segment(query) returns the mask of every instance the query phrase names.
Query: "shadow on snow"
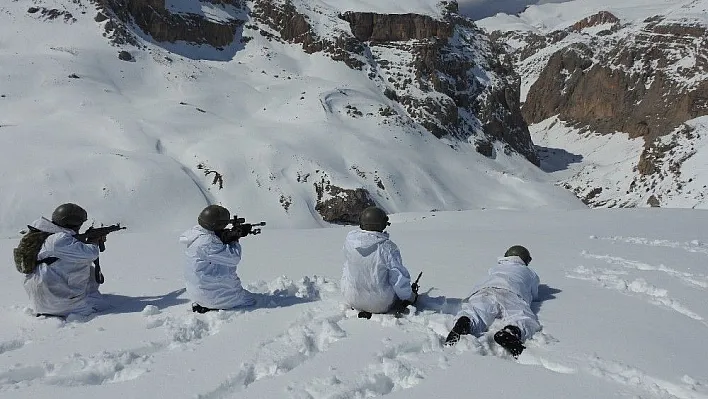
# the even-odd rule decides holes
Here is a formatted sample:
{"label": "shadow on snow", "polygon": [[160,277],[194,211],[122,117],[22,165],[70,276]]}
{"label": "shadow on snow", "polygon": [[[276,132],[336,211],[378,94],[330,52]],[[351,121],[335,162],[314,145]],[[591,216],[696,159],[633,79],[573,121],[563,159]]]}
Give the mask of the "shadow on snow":
{"label": "shadow on snow", "polygon": [[536,146],[536,151],[541,161],[540,164],[540,168],[545,172],[550,173],[568,169],[569,165],[582,162],[583,156],[579,154],[573,154],[563,149],[538,146]]}
{"label": "shadow on snow", "polygon": [[146,306],[151,305],[155,306],[161,310],[170,307],[185,304],[190,301],[185,298],[178,298],[187,290],[183,288],[161,295],[133,297],[115,294],[101,294],[105,304],[110,307],[106,311],[99,312],[99,315],[104,314],[137,313],[142,312]]}

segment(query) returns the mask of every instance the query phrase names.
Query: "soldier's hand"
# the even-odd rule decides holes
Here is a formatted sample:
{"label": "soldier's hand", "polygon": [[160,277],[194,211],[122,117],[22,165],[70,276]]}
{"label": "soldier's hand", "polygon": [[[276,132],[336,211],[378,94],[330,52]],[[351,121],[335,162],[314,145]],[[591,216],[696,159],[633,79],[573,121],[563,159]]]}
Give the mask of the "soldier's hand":
{"label": "soldier's hand", "polygon": [[233,242],[238,241],[238,240],[240,236],[238,230],[234,229],[227,229],[225,230],[224,230],[219,234],[218,235],[221,240],[224,244],[228,244]]}
{"label": "soldier's hand", "polygon": [[98,237],[94,237],[87,240],[87,243],[97,245],[104,244],[106,241],[106,236],[102,236]]}
{"label": "soldier's hand", "polygon": [[240,237],[244,237],[251,233],[252,231],[252,225],[250,224],[241,224],[243,225],[239,225],[239,233]]}

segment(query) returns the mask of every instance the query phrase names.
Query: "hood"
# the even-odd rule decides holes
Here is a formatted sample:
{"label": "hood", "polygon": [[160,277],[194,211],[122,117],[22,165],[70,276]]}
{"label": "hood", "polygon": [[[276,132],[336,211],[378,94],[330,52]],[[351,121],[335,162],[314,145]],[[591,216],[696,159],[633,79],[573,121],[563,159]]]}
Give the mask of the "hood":
{"label": "hood", "polygon": [[389,239],[389,234],[386,232],[381,232],[369,231],[358,229],[359,230],[354,230],[348,233],[345,243],[345,247],[349,250],[356,250],[364,256],[369,254],[376,249],[379,244]]}
{"label": "hood", "polygon": [[49,220],[44,217],[40,217],[42,218],[36,220],[29,225],[30,226],[44,232],[50,233],[54,234],[55,233],[63,232],[67,234],[72,236],[78,233],[70,229],[58,226]]}
{"label": "hood", "polygon": [[195,240],[201,236],[206,235],[214,235],[214,233],[198,225],[195,225],[190,229],[184,232],[179,238],[179,242],[188,246],[192,244]]}
{"label": "hood", "polygon": [[518,256],[509,256],[507,257],[502,257],[498,258],[498,264],[501,265],[515,265],[519,266],[528,267],[527,266],[522,259]]}

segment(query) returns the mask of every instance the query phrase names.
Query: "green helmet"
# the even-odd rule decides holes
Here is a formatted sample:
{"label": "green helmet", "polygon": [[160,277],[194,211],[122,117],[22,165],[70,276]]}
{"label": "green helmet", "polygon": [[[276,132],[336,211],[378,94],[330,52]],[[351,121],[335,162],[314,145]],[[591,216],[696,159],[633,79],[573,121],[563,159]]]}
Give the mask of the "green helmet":
{"label": "green helmet", "polygon": [[360,215],[360,228],[363,230],[383,232],[386,227],[390,225],[389,219],[384,210],[375,206],[371,206],[363,210]]}
{"label": "green helmet", "polygon": [[66,203],[57,207],[53,212],[51,217],[51,221],[58,226],[66,228],[77,229],[87,220],[87,213],[83,208],[76,204],[72,203]]}
{"label": "green helmet", "polygon": [[224,230],[230,221],[230,212],[225,208],[218,205],[209,205],[201,211],[198,217],[198,224],[205,229],[212,231]]}
{"label": "green helmet", "polygon": [[527,266],[531,262],[532,258],[528,249],[522,246],[518,245],[514,245],[508,249],[504,255],[505,257],[512,256],[517,256],[521,258]]}

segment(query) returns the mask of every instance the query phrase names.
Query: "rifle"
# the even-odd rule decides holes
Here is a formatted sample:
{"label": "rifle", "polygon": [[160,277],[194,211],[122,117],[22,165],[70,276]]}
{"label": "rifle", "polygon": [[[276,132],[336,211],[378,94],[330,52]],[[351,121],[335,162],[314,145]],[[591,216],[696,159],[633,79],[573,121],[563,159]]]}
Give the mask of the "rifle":
{"label": "rifle", "polygon": [[[83,233],[75,235],[75,238],[85,243],[99,239],[97,244],[100,252],[105,251],[105,245],[104,241],[100,239],[111,233],[122,229],[126,229],[126,227],[121,227],[119,223],[114,225],[98,227],[98,228],[91,226]],[[105,279],[101,271],[99,257],[94,262],[95,268],[94,279],[99,284],[104,284]]]}
{"label": "rifle", "polygon": [[415,295],[415,297],[412,303],[413,304],[415,304],[417,301],[418,297],[418,293],[419,287],[418,283],[423,273],[422,270],[417,277],[417,279],[411,285],[412,290]]}
{"label": "rifle", "polygon": [[[239,231],[239,237],[246,237],[248,234],[255,235],[262,233],[260,228],[253,228],[259,226],[265,226],[267,222],[263,221],[256,223],[246,223],[244,218],[239,218],[236,216],[228,222],[232,225],[231,231]],[[245,235],[241,233],[246,232]]]}

